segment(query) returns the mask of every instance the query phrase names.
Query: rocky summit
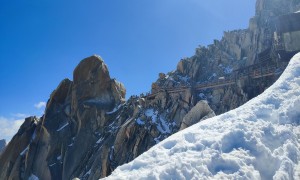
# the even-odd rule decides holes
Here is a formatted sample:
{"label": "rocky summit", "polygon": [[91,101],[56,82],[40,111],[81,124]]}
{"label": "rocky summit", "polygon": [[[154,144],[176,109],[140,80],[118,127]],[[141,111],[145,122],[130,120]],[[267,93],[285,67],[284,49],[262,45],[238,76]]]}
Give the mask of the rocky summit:
{"label": "rocky summit", "polygon": [[[65,78],[52,93],[47,103],[44,115],[40,118],[34,117],[26,118],[23,124],[0,156],[0,179],[25,179],[32,178],[60,180],[77,178],[84,179],[98,179],[110,175],[115,168],[132,160],[169,136],[198,122],[233,109],[243,104],[260,93],[278,78],[284,67],[277,64],[286,64],[284,55],[289,56],[295,52],[286,50],[278,50],[278,43],[274,39],[273,34],[280,33],[288,37],[296,35],[294,30],[279,32],[277,28],[278,18],[286,14],[292,13],[300,9],[300,2],[296,0],[258,0],[256,4],[256,15],[250,20],[249,29],[225,32],[223,38],[206,47],[199,46],[196,50],[195,55],[189,58],[182,59],[175,70],[169,73],[160,73],[157,81],[152,84],[151,92],[137,96],[131,96],[126,102],[125,98],[126,90],[123,84],[110,77],[108,67],[101,58],[95,55],[82,60],[75,69],[73,73],[73,81]],[[262,67],[261,63],[266,61],[277,65],[273,72],[271,68],[263,73],[263,68],[257,69],[255,65]],[[298,47],[296,42],[294,47]]]}

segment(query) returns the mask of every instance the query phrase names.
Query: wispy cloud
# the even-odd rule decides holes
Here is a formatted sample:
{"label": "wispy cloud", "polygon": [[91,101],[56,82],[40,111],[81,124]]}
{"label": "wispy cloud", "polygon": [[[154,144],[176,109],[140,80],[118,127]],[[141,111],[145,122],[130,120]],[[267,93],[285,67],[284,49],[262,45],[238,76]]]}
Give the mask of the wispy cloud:
{"label": "wispy cloud", "polygon": [[20,113],[15,113],[17,114],[12,114],[13,117],[19,118],[21,118],[19,119],[28,117],[31,115]]}
{"label": "wispy cloud", "polygon": [[16,133],[24,121],[24,119],[18,119],[1,117],[0,115],[0,139],[6,139],[6,140],[8,143],[11,139]]}
{"label": "wispy cloud", "polygon": [[36,104],[34,104],[34,106],[35,108],[40,109],[44,107],[46,107],[46,102],[40,102]]}

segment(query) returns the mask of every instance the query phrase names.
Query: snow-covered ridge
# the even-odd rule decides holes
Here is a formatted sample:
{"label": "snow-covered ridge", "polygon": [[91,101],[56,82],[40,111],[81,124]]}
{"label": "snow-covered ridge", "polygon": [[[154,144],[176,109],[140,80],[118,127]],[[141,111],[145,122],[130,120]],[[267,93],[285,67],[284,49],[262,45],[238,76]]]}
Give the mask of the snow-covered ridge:
{"label": "snow-covered ridge", "polygon": [[173,135],[152,148],[131,162],[117,168],[107,179],[220,179],[300,179],[300,66],[300,52],[292,59],[284,72],[277,82],[262,94],[240,107],[224,114],[199,123],[178,133]]}

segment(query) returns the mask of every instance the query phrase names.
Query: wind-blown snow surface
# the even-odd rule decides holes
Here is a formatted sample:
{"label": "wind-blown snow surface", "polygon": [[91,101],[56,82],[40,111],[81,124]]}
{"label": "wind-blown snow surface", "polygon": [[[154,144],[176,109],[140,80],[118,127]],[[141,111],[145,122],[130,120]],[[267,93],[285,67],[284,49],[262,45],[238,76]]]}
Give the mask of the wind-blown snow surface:
{"label": "wind-blown snow surface", "polygon": [[276,83],[262,94],[239,108],[224,114],[199,123],[178,133],[171,136],[154,147],[131,162],[117,168],[107,179],[273,179],[300,179],[300,87],[300,53],[293,58],[285,71]]}

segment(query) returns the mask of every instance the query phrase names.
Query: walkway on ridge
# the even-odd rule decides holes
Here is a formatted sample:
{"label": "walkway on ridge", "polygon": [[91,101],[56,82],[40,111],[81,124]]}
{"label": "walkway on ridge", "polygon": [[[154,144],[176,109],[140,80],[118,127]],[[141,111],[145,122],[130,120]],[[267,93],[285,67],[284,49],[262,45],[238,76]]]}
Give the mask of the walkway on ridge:
{"label": "walkway on ridge", "polygon": [[274,75],[279,74],[278,70],[285,68],[286,64],[283,64],[279,66],[275,63],[272,62],[268,60],[268,61],[263,62],[249,66],[233,71],[231,76],[226,79],[227,78],[221,79],[219,79],[216,81],[193,85],[194,86],[183,86],[171,88],[163,88],[157,89],[157,92],[146,95],[144,98],[149,99],[155,98],[156,95],[162,92],[173,93],[183,92],[190,89],[197,91],[206,90],[204,89],[218,88],[236,84],[238,80],[244,79],[247,78],[257,79],[259,78],[266,77]]}

